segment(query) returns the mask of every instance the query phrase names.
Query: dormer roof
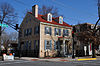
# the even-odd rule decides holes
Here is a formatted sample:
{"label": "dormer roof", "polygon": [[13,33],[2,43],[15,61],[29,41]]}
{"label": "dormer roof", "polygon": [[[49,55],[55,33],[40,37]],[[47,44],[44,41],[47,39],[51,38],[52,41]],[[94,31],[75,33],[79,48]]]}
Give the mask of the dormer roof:
{"label": "dormer roof", "polygon": [[[42,15],[38,14],[38,17],[35,18],[37,19],[41,22],[48,23],[56,25],[63,26],[72,27],[72,26],[63,21],[63,24],[58,23],[58,22],[55,20],[60,18],[57,17],[57,18],[52,17],[52,22],[47,21],[46,17],[48,17],[46,15]],[[28,13],[33,14],[31,12]],[[58,20],[58,21],[59,21],[60,20]]]}

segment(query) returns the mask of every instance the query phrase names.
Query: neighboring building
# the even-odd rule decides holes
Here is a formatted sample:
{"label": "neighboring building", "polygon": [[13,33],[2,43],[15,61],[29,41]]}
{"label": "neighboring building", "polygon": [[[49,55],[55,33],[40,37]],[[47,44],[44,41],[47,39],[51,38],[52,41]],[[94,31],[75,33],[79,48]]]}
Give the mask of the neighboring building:
{"label": "neighboring building", "polygon": [[[92,55],[92,44],[90,43],[86,44],[82,42],[84,41],[80,41],[79,42],[78,37],[75,36],[74,40],[75,39],[74,45],[75,43],[75,49],[76,53],[75,51],[76,56],[81,56]],[[75,29],[75,35],[76,33],[79,34],[81,32],[90,31],[88,30],[93,30],[93,29],[95,25],[93,24],[88,23],[84,23],[82,24],[75,25],[73,26]],[[96,27],[97,30],[98,26],[98,24]],[[97,49],[99,48],[97,47],[96,47]],[[99,33],[100,35],[100,32],[98,32]],[[82,39],[82,38],[81,37],[81,39]]]}
{"label": "neighboring building", "polygon": [[23,20],[23,21],[20,26],[20,44],[22,52],[22,56],[24,52],[25,53],[26,53],[27,56],[35,56],[44,57],[51,56],[49,57],[58,56],[65,56],[72,53],[72,27],[65,22],[64,23],[63,18],[64,17],[60,16],[56,18],[52,17],[52,15],[53,14],[49,13],[46,15],[39,15],[38,12],[38,5],[36,5],[32,7],[32,12],[28,12]]}

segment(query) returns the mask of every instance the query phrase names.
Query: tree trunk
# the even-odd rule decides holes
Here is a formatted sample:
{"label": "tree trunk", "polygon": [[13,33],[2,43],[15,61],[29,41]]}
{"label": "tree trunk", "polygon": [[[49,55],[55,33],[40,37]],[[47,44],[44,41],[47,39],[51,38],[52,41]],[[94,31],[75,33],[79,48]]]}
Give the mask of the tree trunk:
{"label": "tree trunk", "polygon": [[95,51],[94,43],[92,43],[92,58],[96,58]]}

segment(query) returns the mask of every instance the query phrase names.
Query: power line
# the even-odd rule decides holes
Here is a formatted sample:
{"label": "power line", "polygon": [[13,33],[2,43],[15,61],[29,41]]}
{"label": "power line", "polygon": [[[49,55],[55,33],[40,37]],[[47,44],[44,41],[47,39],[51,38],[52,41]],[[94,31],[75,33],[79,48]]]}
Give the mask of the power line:
{"label": "power line", "polygon": [[16,2],[20,4],[28,7],[27,4],[23,3],[24,2],[17,0],[13,0]]}
{"label": "power line", "polygon": [[[62,3],[55,0],[51,0],[54,2],[59,5],[63,6],[65,9],[66,7],[70,8],[75,11],[78,11],[78,13],[83,11],[77,10],[77,9],[67,5],[65,5]],[[93,16],[93,17],[96,15],[92,14],[89,16]],[[88,11],[87,13],[85,10],[85,14],[86,13],[89,15]],[[95,17],[96,19],[98,16]]]}

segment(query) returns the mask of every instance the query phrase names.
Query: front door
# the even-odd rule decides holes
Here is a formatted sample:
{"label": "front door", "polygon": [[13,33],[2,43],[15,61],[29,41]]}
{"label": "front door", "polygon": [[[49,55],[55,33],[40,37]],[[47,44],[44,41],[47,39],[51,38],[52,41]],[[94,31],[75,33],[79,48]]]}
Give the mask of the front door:
{"label": "front door", "polygon": [[[68,54],[68,41],[65,41],[65,43],[63,43],[63,40],[59,41],[59,45],[58,45],[59,47],[58,50],[59,50],[60,56],[66,56]],[[64,45],[65,44],[65,45]]]}

